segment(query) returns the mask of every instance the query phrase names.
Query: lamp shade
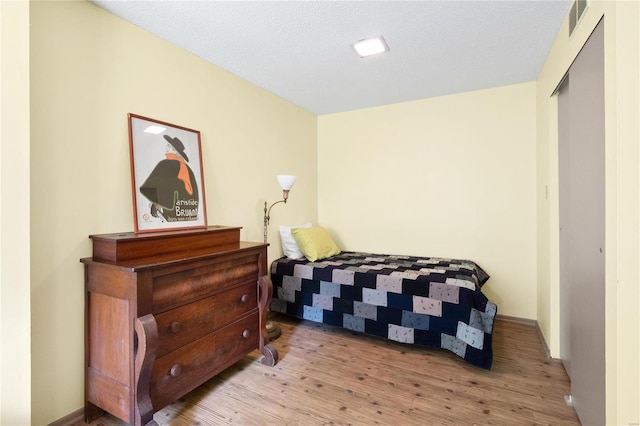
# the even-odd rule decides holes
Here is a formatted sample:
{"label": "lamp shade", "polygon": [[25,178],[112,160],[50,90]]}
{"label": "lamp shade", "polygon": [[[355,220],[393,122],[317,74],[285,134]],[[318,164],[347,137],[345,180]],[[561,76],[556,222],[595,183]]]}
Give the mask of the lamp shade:
{"label": "lamp shade", "polygon": [[283,190],[290,190],[294,184],[296,180],[296,176],[292,175],[277,175],[277,179],[280,185]]}

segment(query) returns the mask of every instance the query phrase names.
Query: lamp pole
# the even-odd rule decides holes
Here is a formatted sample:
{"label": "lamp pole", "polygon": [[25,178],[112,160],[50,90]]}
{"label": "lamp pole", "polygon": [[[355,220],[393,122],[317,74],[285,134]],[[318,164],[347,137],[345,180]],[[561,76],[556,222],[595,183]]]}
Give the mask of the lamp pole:
{"label": "lamp pole", "polygon": [[[264,243],[267,244],[268,240],[268,227],[270,220],[270,213],[272,208],[277,204],[282,203],[286,204],[288,199],[289,191],[295,182],[296,177],[291,175],[278,175],[277,178],[283,190],[283,195],[282,199],[275,202],[268,207],[268,204],[265,200],[264,209]],[[265,325],[269,339],[270,340],[274,340],[282,334],[279,326],[269,319],[271,315],[270,309],[267,315],[267,320]]]}

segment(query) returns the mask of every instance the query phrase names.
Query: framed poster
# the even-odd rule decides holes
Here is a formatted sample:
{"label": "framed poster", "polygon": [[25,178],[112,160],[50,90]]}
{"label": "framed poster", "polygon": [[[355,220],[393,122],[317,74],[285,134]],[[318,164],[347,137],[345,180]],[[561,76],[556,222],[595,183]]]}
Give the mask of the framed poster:
{"label": "framed poster", "polygon": [[134,208],[134,224],[136,233],[207,227],[200,135],[199,131],[140,116],[128,113],[133,202]]}

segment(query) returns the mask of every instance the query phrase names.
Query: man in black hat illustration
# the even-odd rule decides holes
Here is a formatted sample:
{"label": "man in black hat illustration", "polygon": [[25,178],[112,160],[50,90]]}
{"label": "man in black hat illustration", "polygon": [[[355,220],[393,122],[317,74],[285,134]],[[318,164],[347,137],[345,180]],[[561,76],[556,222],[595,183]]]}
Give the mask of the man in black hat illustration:
{"label": "man in black hat illustration", "polygon": [[140,188],[140,193],[151,201],[150,208],[151,215],[169,222],[186,221],[194,221],[198,219],[199,203],[199,196],[197,184],[194,174],[187,164],[189,160],[183,143],[178,138],[167,135],[163,135],[167,143],[166,159],[160,161]]}

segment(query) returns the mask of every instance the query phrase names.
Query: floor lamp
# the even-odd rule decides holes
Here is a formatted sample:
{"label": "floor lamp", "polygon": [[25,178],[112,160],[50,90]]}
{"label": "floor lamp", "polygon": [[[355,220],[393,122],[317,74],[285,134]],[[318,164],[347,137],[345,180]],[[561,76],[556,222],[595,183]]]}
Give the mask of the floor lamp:
{"label": "floor lamp", "polygon": [[[283,191],[282,199],[275,202],[268,207],[268,204],[265,200],[264,211],[264,243],[268,243],[268,227],[270,219],[270,213],[272,208],[277,204],[282,203],[286,204],[290,190],[296,181],[296,176],[292,175],[277,175],[277,179]],[[269,319],[270,313],[269,311],[266,324],[267,332],[270,340],[274,340],[280,336],[281,332],[279,325],[278,325]]]}

